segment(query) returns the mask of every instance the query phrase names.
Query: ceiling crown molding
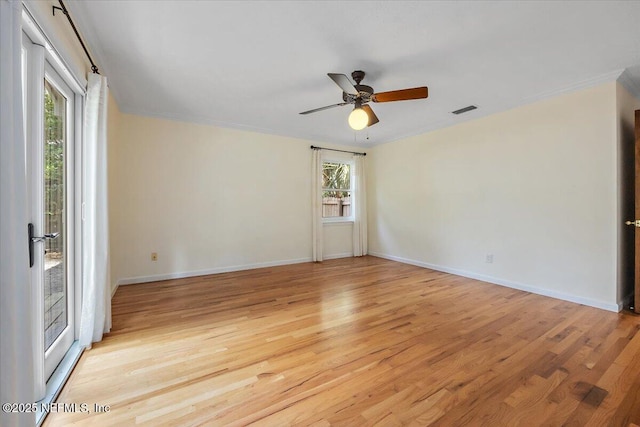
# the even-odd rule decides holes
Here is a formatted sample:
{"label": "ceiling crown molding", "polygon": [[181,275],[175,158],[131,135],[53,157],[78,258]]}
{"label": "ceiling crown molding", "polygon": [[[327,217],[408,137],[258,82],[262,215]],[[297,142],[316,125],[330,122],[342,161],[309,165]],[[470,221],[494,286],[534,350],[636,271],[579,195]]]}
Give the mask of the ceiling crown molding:
{"label": "ceiling crown molding", "polygon": [[613,71],[580,81],[553,90],[542,92],[538,94],[524,98],[522,105],[526,104],[572,92],[596,86],[601,84],[618,80],[624,70],[623,69],[619,69]]}
{"label": "ceiling crown molding", "polygon": [[640,100],[640,82],[633,78],[629,70],[630,69],[625,69],[622,73],[618,78],[617,81],[623,85],[631,95]]}

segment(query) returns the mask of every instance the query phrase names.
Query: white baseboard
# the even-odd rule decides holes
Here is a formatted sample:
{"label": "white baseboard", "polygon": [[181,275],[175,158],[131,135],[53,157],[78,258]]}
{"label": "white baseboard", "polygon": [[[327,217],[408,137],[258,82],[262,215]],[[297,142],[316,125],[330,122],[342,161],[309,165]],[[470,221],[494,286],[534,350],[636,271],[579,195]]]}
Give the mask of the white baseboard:
{"label": "white baseboard", "polygon": [[335,254],[324,255],[323,258],[325,260],[329,260],[333,259],[344,258],[353,257],[353,253],[351,252],[347,253],[343,253]]}
{"label": "white baseboard", "polygon": [[[615,312],[619,312],[624,306],[624,300],[614,304],[534,286],[467,271],[386,254],[369,251],[370,255],[403,263],[483,281],[494,284],[576,303]],[[296,259],[267,262],[232,266],[201,270],[180,272],[146,276],[142,276],[119,279],[112,291],[112,298],[119,286],[166,280],[200,276],[268,267],[287,265],[307,262],[311,262],[311,258]],[[352,257],[353,253],[340,253],[323,256],[325,260]]]}
{"label": "white baseboard", "polygon": [[537,294],[589,306],[614,312],[619,312],[623,306],[621,302],[614,304],[570,294],[510,281],[463,270],[418,261],[381,253],[369,251],[370,255],[403,263],[470,278],[494,284]]}
{"label": "white baseboard", "polygon": [[117,286],[144,283],[166,280],[200,276],[230,272],[247,270],[260,268],[287,265],[307,262],[311,262],[311,257],[305,258],[257,263],[214,268],[201,270],[170,273],[146,276],[142,276],[119,279],[117,282]]}

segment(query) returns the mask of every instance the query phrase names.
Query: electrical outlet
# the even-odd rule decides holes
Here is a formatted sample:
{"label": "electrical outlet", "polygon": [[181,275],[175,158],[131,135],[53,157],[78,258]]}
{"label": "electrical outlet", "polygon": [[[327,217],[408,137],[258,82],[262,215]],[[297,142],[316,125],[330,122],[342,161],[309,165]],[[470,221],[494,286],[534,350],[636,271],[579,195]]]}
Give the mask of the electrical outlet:
{"label": "electrical outlet", "polygon": [[153,261],[157,261],[158,259],[158,254],[156,252],[152,252],[154,253],[151,253],[151,260]]}
{"label": "electrical outlet", "polygon": [[493,263],[493,261],[494,255],[492,254],[487,254],[485,260],[486,263]]}

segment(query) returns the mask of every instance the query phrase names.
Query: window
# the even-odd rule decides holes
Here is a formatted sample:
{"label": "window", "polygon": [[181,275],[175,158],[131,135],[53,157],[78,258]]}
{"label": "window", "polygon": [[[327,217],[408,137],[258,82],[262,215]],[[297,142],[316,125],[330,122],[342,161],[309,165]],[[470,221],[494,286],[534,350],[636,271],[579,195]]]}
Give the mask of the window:
{"label": "window", "polygon": [[324,161],[323,166],[322,199],[322,213],[323,219],[332,219],[353,220],[353,212],[351,199],[352,191],[353,163],[349,162],[329,161]]}

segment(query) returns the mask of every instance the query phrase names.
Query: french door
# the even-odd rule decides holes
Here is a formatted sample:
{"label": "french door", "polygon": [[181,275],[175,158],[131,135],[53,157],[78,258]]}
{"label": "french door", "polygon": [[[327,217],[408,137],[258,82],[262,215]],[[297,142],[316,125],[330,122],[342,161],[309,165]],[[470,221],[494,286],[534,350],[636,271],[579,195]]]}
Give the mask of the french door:
{"label": "french door", "polygon": [[54,70],[46,63],[44,85],[44,135],[40,149],[43,160],[37,173],[37,178],[42,181],[41,194],[43,210],[38,213],[43,240],[36,238],[41,245],[40,249],[44,254],[43,261],[39,267],[40,285],[43,290],[43,323],[45,366],[45,378],[49,377],[70,347],[74,340],[74,297],[72,252],[68,251],[74,236],[72,211],[73,201],[73,175],[70,171],[73,159],[73,131],[72,120],[74,107],[73,93]]}
{"label": "french door", "polygon": [[39,394],[43,396],[45,384],[70,348],[76,338],[76,319],[77,315],[76,292],[77,262],[76,239],[78,226],[77,217],[78,206],[76,180],[78,166],[76,146],[78,95],[72,90],[53,64],[43,46],[35,43],[25,33],[23,41],[23,77],[24,111],[26,127],[30,225],[28,230],[29,248],[34,300],[32,315],[36,326],[34,340],[36,352],[36,376]]}

